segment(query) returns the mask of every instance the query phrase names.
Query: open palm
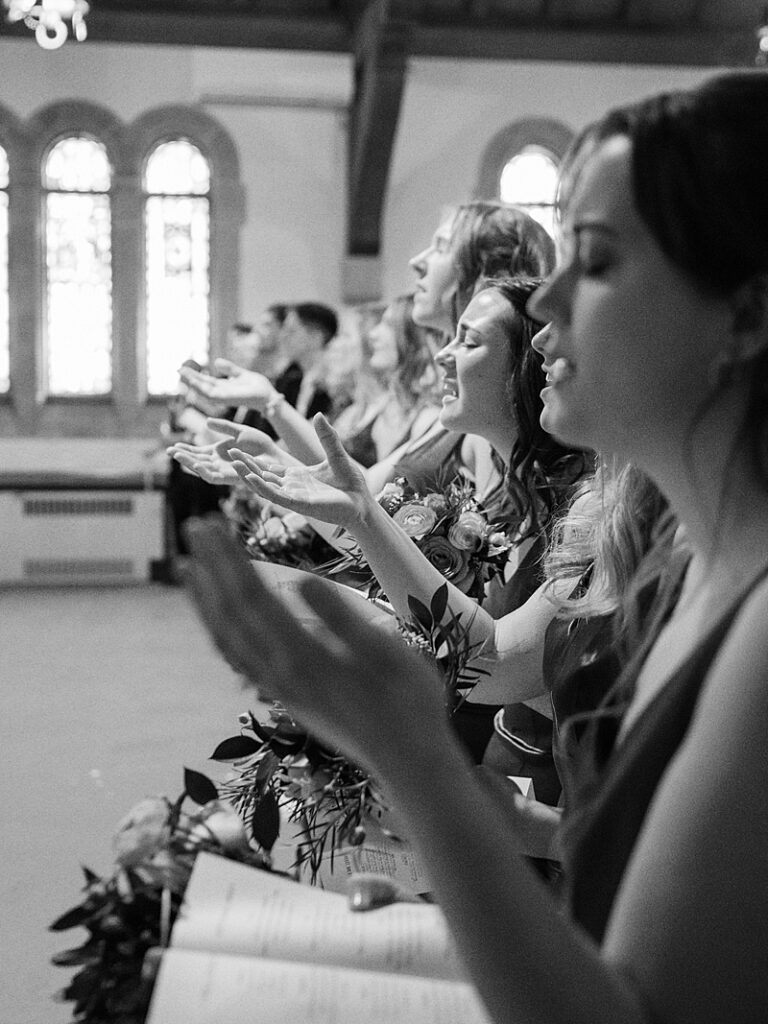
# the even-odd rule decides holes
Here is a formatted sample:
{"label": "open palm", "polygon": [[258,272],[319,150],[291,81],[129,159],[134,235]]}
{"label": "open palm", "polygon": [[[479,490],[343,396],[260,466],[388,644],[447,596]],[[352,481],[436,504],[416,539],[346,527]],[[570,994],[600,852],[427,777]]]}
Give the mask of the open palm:
{"label": "open palm", "polygon": [[323,462],[312,466],[296,464],[291,466],[277,465],[264,458],[255,458],[238,449],[229,450],[236,472],[257,494],[276,504],[306,516],[351,529],[360,520],[371,497],[362,472],[346,453],[336,433],[323,417],[318,415],[315,421],[316,431],[327,457]]}

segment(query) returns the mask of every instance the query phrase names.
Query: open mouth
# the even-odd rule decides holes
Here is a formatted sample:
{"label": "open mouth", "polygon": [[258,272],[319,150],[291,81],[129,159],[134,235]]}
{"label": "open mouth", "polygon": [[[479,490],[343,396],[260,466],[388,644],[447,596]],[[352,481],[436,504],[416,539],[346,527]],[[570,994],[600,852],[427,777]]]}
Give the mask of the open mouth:
{"label": "open mouth", "polygon": [[552,364],[544,364],[547,384],[558,384],[570,378],[574,372],[574,366],[570,361],[562,357],[558,357]]}
{"label": "open mouth", "polygon": [[458,385],[455,378],[447,377],[443,377],[441,395],[443,402],[453,401],[458,398]]}

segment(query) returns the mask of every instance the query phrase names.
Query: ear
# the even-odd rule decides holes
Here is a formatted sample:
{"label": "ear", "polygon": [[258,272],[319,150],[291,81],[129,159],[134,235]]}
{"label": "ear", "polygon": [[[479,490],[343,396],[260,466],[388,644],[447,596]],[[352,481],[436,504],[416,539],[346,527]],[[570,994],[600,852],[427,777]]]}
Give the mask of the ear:
{"label": "ear", "polygon": [[768,349],[768,272],[756,274],[736,290],[732,297],[732,350],[734,361],[741,364],[750,363],[763,352]]}

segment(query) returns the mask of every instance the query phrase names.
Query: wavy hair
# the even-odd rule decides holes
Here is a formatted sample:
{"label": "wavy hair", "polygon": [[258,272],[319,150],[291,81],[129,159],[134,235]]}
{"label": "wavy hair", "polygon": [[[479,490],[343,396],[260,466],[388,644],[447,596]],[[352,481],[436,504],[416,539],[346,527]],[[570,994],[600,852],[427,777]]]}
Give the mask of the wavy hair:
{"label": "wavy hair", "polygon": [[528,314],[527,302],[543,280],[529,277],[493,278],[479,281],[474,294],[487,290],[493,290],[509,304],[510,312],[507,334],[510,349],[509,372],[506,388],[516,425],[516,435],[512,443],[505,480],[508,511],[518,520],[523,537],[536,535],[547,530],[555,515],[569,499],[575,485],[592,465],[592,454],[564,446],[542,428],[540,422],[542,407],[540,393],[546,383],[540,357],[531,346],[532,337],[545,325]]}
{"label": "wavy hair", "polygon": [[521,209],[501,202],[478,200],[457,206],[451,223],[450,246],[457,272],[457,285],[454,301],[454,327],[471,297],[480,278],[543,277],[550,273],[555,265],[555,244],[544,227]]}
{"label": "wavy hair", "polygon": [[413,304],[413,294],[405,294],[397,297],[388,304],[391,324],[394,332],[398,354],[398,364],[393,383],[400,402],[405,409],[410,409],[424,401],[432,399],[434,374],[433,353],[439,344],[439,333],[414,323],[412,318]]}

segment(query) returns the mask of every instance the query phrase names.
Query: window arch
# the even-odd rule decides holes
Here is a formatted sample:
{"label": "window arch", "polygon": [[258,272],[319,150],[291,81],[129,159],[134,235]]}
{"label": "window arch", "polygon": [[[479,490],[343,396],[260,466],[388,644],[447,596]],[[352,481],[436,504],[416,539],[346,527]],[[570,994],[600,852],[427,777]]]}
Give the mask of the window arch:
{"label": "window arch", "polygon": [[10,384],[10,360],[9,333],[10,329],[8,256],[9,247],[9,162],[6,150],[0,144],[0,394],[8,393]]}
{"label": "window arch", "polygon": [[[203,112],[182,106],[170,106],[148,112],[131,125],[127,137],[143,187],[141,202],[148,203],[141,221],[144,232],[139,244],[144,257],[137,329],[139,367],[147,397],[158,397],[175,382],[175,369],[172,380],[171,365],[177,368],[186,357],[203,362],[219,353],[238,306],[238,281],[232,268],[239,266],[239,233],[244,204],[237,153],[231,138],[215,120]],[[158,278],[166,283],[175,276],[174,286],[185,287],[189,297],[188,318],[198,317],[186,338],[176,325],[172,336],[162,333],[162,313],[158,321],[149,284],[154,258],[160,263],[160,252],[166,268]],[[148,215],[154,198],[158,210],[188,210],[182,220],[154,220]],[[206,218],[208,222],[207,259],[207,296],[203,302],[204,238]],[[161,242],[157,241],[160,223],[169,227]],[[179,261],[185,248],[191,262],[184,266]]]}
{"label": "window arch", "polygon": [[149,395],[166,394],[175,390],[179,367],[185,359],[191,358],[204,365],[209,360],[210,166],[198,147],[188,139],[177,138],[158,143],[149,154],[144,167],[144,233],[147,387]]}
{"label": "window arch", "polygon": [[80,134],[65,136],[54,143],[43,158],[42,181],[44,199],[45,335],[45,364],[43,372],[45,392],[53,396],[88,396],[109,394],[112,386],[112,301],[111,204],[112,170],[105,145],[93,137]]}
{"label": "window arch", "polygon": [[476,194],[478,198],[500,199],[526,209],[552,233],[554,228],[554,204],[558,168],[574,134],[559,122],[547,119],[531,119],[512,123],[496,133],[487,146],[482,157]]}
{"label": "window arch", "polygon": [[[149,111],[127,126],[99,104],[67,99],[48,105],[24,122],[0,104],[0,147],[7,155],[7,186],[0,185],[0,224],[7,217],[7,261],[2,259],[3,229],[0,225],[0,431],[18,435],[104,437],[155,436],[167,413],[164,395],[148,388],[146,259],[144,226],[145,174],[153,154],[163,144],[181,141],[208,166],[208,259],[207,312],[203,315],[206,350],[217,356],[238,305],[239,233],[243,217],[243,193],[236,150],[226,131],[212,118],[197,109],[176,105]],[[48,311],[58,317],[56,299],[48,295],[48,283],[65,269],[67,247],[53,244],[62,238],[48,209],[72,197],[74,202],[108,197],[109,217],[102,211],[100,224],[110,223],[110,259],[104,259],[106,242],[91,235],[69,245],[69,271],[74,257],[89,254],[91,277],[111,273],[111,314],[98,322],[109,323],[110,342],[90,349],[89,372],[96,366],[98,382],[71,381],[72,352],[84,352],[75,331],[68,334],[65,359],[64,330],[60,331],[60,360],[49,359],[50,341],[57,350],[56,332],[48,330]],[[61,166],[67,140],[96,154],[103,173],[109,168],[109,184],[94,179],[85,187],[82,179],[67,177]],[[5,363],[10,384],[6,394],[2,389]],[[5,315],[2,278],[7,266]],[[58,253],[50,274],[50,252]],[[94,282],[83,273],[89,291]],[[175,355],[166,351],[167,360],[175,362]]]}

